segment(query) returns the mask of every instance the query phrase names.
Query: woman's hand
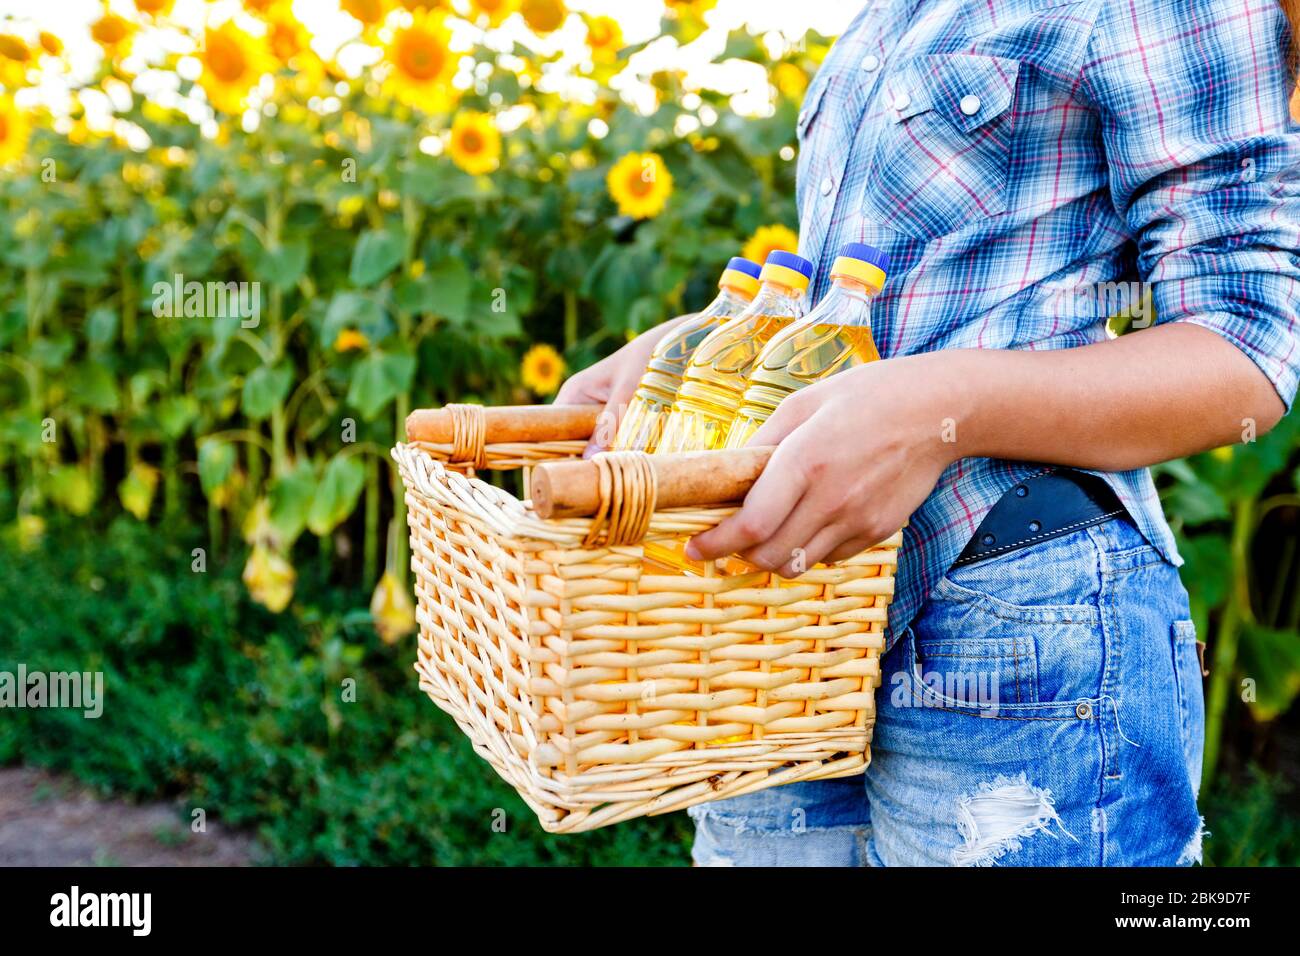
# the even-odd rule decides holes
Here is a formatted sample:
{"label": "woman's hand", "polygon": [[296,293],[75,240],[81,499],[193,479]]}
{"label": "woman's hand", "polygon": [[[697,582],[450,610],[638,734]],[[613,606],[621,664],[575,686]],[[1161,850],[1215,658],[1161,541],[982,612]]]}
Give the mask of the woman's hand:
{"label": "woman's hand", "polygon": [[673,328],[690,316],[684,316],[661,324],[639,335],[620,350],[569,378],[558,393],[555,403],[564,405],[597,404],[605,406],[583,457],[612,448],[619,423],[644,372],[654,348]]}
{"label": "woman's hand", "polygon": [[738,513],[691,540],[686,554],[697,559],[716,558],[735,553],[759,567],[792,577],[819,562],[848,558],[894,534],[931,493],[944,469],[955,459],[954,423],[961,413],[959,383],[942,352],[870,363],[808,387],[787,397],[748,444],[778,447]]}

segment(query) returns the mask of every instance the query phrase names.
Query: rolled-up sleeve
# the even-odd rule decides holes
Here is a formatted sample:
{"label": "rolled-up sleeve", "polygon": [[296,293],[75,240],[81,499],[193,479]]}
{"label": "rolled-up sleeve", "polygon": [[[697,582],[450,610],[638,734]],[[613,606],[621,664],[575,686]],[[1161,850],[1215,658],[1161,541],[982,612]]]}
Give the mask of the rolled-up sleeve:
{"label": "rolled-up sleeve", "polygon": [[1292,83],[1287,51],[1289,36],[1278,0],[1107,0],[1096,23],[1081,88],[1100,116],[1113,203],[1137,242],[1139,275],[1150,284],[1156,322],[1190,322],[1214,330],[1247,354],[1269,379],[1289,411],[1295,398],[1300,371],[1297,319],[1300,300],[1300,129],[1288,114]]}

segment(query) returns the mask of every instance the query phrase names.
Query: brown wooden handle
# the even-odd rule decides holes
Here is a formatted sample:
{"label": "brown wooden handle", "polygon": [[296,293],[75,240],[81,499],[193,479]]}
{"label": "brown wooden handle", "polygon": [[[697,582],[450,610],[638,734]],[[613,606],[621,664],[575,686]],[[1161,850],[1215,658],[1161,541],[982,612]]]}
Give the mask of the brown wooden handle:
{"label": "brown wooden handle", "polygon": [[[657,488],[656,507],[661,509],[696,506],[704,507],[741,501],[762,471],[775,448],[762,446],[733,450],[648,456],[656,477]],[[567,460],[538,464],[533,470],[530,483],[530,496],[534,511],[542,518],[588,517],[596,514],[601,507],[598,467],[592,460]]]}
{"label": "brown wooden handle", "polygon": [[[534,405],[484,407],[485,444],[585,440],[594,432],[602,405]],[[453,417],[448,408],[415,410],[406,419],[406,440],[448,445],[455,441]]]}

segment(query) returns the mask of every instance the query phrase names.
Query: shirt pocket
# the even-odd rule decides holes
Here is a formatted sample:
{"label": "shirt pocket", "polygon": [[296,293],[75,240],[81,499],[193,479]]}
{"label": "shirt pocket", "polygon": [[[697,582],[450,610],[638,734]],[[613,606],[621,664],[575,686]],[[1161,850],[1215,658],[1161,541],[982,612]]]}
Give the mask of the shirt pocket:
{"label": "shirt pocket", "polygon": [[863,195],[864,214],[876,221],[922,240],[931,240],[1005,212],[1017,86],[1020,72],[1020,61],[1001,57],[969,54],[930,54],[903,63],[882,85],[883,129],[877,141]]}
{"label": "shirt pocket", "polygon": [[810,160],[814,153],[814,142],[816,135],[826,124],[826,118],[822,116],[827,90],[830,85],[830,75],[824,66],[814,79],[803,102],[796,124],[797,158],[796,175],[799,209],[808,209],[806,192],[809,188],[809,172]]}

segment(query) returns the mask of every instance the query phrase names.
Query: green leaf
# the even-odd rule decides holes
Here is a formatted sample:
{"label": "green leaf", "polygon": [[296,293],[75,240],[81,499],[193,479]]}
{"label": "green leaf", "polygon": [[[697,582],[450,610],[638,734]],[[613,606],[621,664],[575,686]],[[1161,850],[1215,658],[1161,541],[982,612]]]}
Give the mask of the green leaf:
{"label": "green leaf", "polygon": [[377,343],[392,331],[392,326],[383,309],[370,294],[351,291],[336,293],[331,301],[321,328],[321,347],[331,349],[339,333],[348,327],[362,331],[371,342]]}
{"label": "green leaf", "polygon": [[365,420],[372,420],[400,394],[409,390],[413,379],[416,363],[414,355],[373,351],[354,366],[347,398],[348,403],[357,409]]}
{"label": "green leaf", "polygon": [[403,255],[403,244],[401,238],[390,230],[370,230],[362,234],[358,240],[353,253],[350,271],[350,279],[353,284],[364,287],[370,286],[386,276],[401,263]]}
{"label": "green leaf", "polygon": [[293,367],[288,364],[282,364],[274,367],[260,366],[252,371],[244,380],[241,407],[251,420],[258,421],[267,418],[280,403],[287,397],[293,378]]}
{"label": "green leaf", "polygon": [[92,347],[99,348],[112,344],[116,337],[118,325],[118,312],[111,308],[101,306],[92,310],[87,318],[86,327],[87,340]]}
{"label": "green leaf", "polygon": [[112,413],[119,408],[119,396],[116,382],[110,372],[103,364],[91,363],[78,367],[71,377],[73,393],[84,407],[102,413]]}
{"label": "green leaf", "polygon": [[1271,721],[1289,710],[1300,691],[1300,632],[1270,628],[1246,621],[1242,626],[1239,649],[1239,665],[1242,677],[1254,682],[1254,700],[1247,702],[1253,715],[1259,721]]}
{"label": "green leaf", "polygon": [[51,499],[64,510],[76,516],[83,516],[89,513],[93,504],[94,493],[91,478],[86,470],[76,465],[62,464],[51,469],[48,481],[48,492]]}
{"label": "green leaf", "polygon": [[258,278],[263,277],[273,285],[282,289],[292,288],[306,271],[309,259],[309,246],[305,240],[293,240],[273,249],[264,249],[258,264]]}
{"label": "green leaf", "polygon": [[364,461],[357,455],[346,456],[339,454],[330,461],[318,486],[307,519],[307,526],[315,535],[322,536],[328,534],[354,510],[363,489],[366,475]]}
{"label": "green leaf", "polygon": [[423,278],[428,279],[432,292],[431,311],[443,316],[453,323],[463,325],[470,320],[470,297],[472,282],[469,270],[462,260],[449,257],[430,268]]}
{"label": "green leaf", "polygon": [[296,539],[305,526],[315,493],[316,485],[315,471],[310,461],[300,461],[293,469],[273,480],[269,495],[269,516],[271,522],[282,536],[286,546]]}
{"label": "green leaf", "polygon": [[186,431],[191,423],[197,418],[199,411],[198,401],[190,395],[177,395],[164,398],[156,406],[155,415],[162,430],[167,437],[174,440],[180,438]]}
{"label": "green leaf", "polygon": [[233,472],[236,459],[236,450],[233,444],[222,441],[205,441],[199,446],[197,467],[202,489],[209,498],[228,481]]}

